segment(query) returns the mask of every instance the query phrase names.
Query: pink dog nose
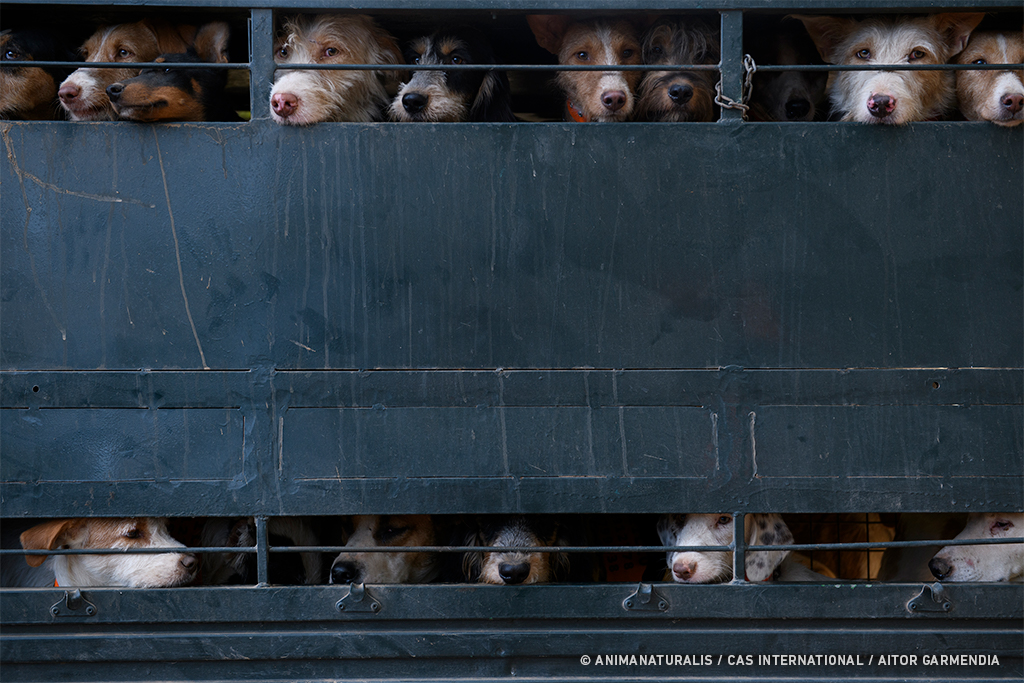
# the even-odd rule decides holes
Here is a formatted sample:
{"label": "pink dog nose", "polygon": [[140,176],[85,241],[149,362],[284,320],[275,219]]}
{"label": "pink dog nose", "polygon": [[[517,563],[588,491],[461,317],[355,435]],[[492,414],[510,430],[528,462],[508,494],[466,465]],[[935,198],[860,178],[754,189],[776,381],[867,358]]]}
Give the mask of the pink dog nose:
{"label": "pink dog nose", "polygon": [[689,580],[696,572],[697,564],[696,562],[692,562],[685,564],[681,562],[678,562],[674,564],[672,569],[673,573],[678,580],[685,581]]}
{"label": "pink dog nose", "polygon": [[623,91],[615,90],[602,93],[601,100],[603,106],[610,111],[615,112],[619,110],[625,105],[627,97]]}
{"label": "pink dog nose", "polygon": [[1006,93],[1001,98],[1001,103],[1003,107],[1007,109],[1010,113],[1015,114],[1021,111],[1024,106],[1024,94],[1016,93]]}
{"label": "pink dog nose", "polygon": [[888,95],[882,94],[873,94],[867,102],[867,106],[871,115],[881,118],[886,116],[892,113],[896,106],[896,99]]}
{"label": "pink dog nose", "polygon": [[286,118],[295,113],[298,107],[298,98],[294,94],[288,93],[277,93],[272,96],[271,103],[273,110],[279,117]]}
{"label": "pink dog nose", "polygon": [[62,84],[58,92],[58,96],[62,102],[69,103],[77,99],[81,95],[81,90],[79,86],[73,83]]}
{"label": "pink dog nose", "polygon": [[194,570],[197,566],[197,557],[193,554],[183,554],[179,562],[184,567],[189,570]]}

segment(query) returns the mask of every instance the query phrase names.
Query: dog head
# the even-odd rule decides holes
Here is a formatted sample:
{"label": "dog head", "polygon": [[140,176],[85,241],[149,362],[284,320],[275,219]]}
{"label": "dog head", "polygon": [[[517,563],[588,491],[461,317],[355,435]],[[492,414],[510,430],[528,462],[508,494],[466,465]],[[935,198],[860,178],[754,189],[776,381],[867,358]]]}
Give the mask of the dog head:
{"label": "dog head", "polygon": [[[757,73],[755,77],[750,102],[749,119],[757,121],[813,121],[823,113],[827,76],[827,72],[787,71]],[[806,32],[795,22],[790,21],[769,31],[758,34],[748,50],[757,64],[792,65],[820,63],[818,52]]]}
{"label": "dog head", "polygon": [[330,571],[330,584],[366,583],[385,584],[426,583],[436,578],[439,570],[438,553],[432,552],[359,552],[359,548],[432,546],[436,544],[437,537],[435,523],[430,515],[361,515],[352,517],[345,547],[354,550],[341,553],[335,558]]}
{"label": "dog head", "polygon": [[[1017,126],[1024,120],[1024,71],[957,71],[956,76],[956,92],[961,111],[968,120],[987,120],[1002,126]],[[959,55],[957,62],[961,64],[1008,64],[1024,62],[1024,32],[1002,32],[986,31],[972,34],[965,50]]]}
{"label": "dog head", "polygon": [[[371,121],[379,119],[382,108],[388,99],[379,71],[334,71],[278,71],[271,95],[272,118],[276,123],[288,125],[305,125],[328,121]],[[401,64],[401,53],[393,38],[374,23],[370,17],[361,15],[299,15],[286,20],[275,44],[275,61],[279,64]]]}
{"label": "dog head", "polygon": [[[503,551],[468,553],[463,557],[464,573],[470,581],[500,585],[514,585],[552,582],[563,580],[568,572],[570,562],[566,553]],[[561,526],[558,521],[546,516],[514,516],[481,518],[476,531],[469,535],[465,544],[472,546],[502,548],[556,547],[565,545],[561,535]]]}
{"label": "dog head", "polygon": [[[941,549],[929,563],[929,569],[936,578],[942,581],[958,582],[981,581],[1024,581],[1024,545],[1016,544],[1004,545],[948,546]],[[1015,538],[1024,536],[1024,513],[971,513],[965,527],[955,540],[974,539]]]}
{"label": "dog head", "polygon": [[[0,68],[0,119],[49,120],[56,119],[61,110],[57,103],[57,87],[66,72],[59,69],[31,67]],[[0,33],[0,61],[69,61],[74,57],[70,50],[65,49],[57,36],[42,30],[29,29],[15,31],[5,30]]]}
{"label": "dog head", "polygon": [[[196,29],[192,26],[176,26],[163,21],[146,19],[138,22],[101,27],[80,48],[86,62],[151,62],[161,54],[185,52],[194,40]],[[106,94],[106,88],[113,83],[134,77],[139,73],[139,69],[95,69],[83,67],[71,74],[61,85],[58,92],[61,105],[74,121],[113,120],[117,118]]]}
{"label": "dog head", "polygon": [[[77,586],[172,587],[190,583],[195,577],[198,566],[195,554],[172,552],[157,554],[116,554],[56,555],[49,558],[59,586]],[[50,521],[34,526],[21,534],[21,544],[27,550],[88,549],[113,549],[184,548],[183,544],[174,539],[168,532],[166,519],[155,518],[76,518]],[[48,559],[44,556],[27,555],[26,562],[36,568]]]}
{"label": "dog head", "polygon": [[[632,22],[621,18],[594,19],[577,21],[566,15],[530,15],[527,19],[539,45],[557,56],[560,65],[586,66],[603,65],[615,66],[640,65],[642,56],[638,26]],[[633,115],[635,106],[635,91],[641,75],[639,71],[563,71],[558,74],[556,81],[567,97],[567,110],[570,120],[581,121],[612,122],[626,121]]]}
{"label": "dog head", "polygon": [[[733,542],[734,519],[730,514],[689,514],[685,515],[668,515],[659,519],[658,530],[663,546],[726,546]],[[733,579],[733,553],[729,551],[698,552],[694,551],[670,551],[667,555],[669,574],[674,581],[684,583],[719,583]],[[793,536],[779,514],[747,514],[745,518],[747,543],[751,545],[788,545],[793,543]],[[750,552],[745,553],[746,578],[750,581],[763,581],[769,579],[789,553],[788,549]]]}
{"label": "dog head", "polygon": [[[796,16],[804,24],[825,62],[838,65],[920,65],[943,64],[963,50],[971,33],[983,17],[983,13],[944,13],[925,16],[903,17],[880,16],[859,21],[848,17]],[[830,74],[829,92],[834,111],[841,112],[844,121],[897,125],[941,117],[954,103],[954,75],[949,71],[847,71]]]}
{"label": "dog head", "polygon": [[[644,75],[639,88],[638,117],[646,120],[679,122],[692,121],[712,121],[715,117],[715,84],[718,79],[717,71],[665,71],[651,70]],[[720,51],[717,33],[701,21],[680,21],[663,19],[655,23],[644,36],[642,49],[643,63],[652,65],[675,64],[717,64],[720,60]]]}

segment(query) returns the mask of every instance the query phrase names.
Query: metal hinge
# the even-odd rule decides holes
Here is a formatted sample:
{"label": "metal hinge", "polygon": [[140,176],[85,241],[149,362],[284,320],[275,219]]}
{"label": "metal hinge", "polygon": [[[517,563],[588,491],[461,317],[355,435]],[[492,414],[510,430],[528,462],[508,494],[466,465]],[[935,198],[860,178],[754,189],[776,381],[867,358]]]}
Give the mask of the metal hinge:
{"label": "metal hinge", "polygon": [[70,592],[66,591],[63,598],[49,608],[51,615],[55,617],[91,617],[96,615],[97,611],[96,606],[85,599],[78,588]]}
{"label": "metal hinge", "polygon": [[623,601],[623,608],[629,611],[648,611],[663,612],[668,610],[669,606],[668,600],[657,592],[651,585],[641,582],[636,591]]}
{"label": "metal hinge", "polygon": [[368,612],[377,613],[381,611],[382,607],[381,602],[370,594],[365,588],[364,583],[350,584],[348,594],[341,598],[336,604],[336,608],[340,611],[352,613],[359,613]]}
{"label": "metal hinge", "polygon": [[938,582],[933,584],[923,586],[921,592],[907,603],[907,610],[913,613],[947,613],[951,611],[953,606],[945,592],[943,585]]}

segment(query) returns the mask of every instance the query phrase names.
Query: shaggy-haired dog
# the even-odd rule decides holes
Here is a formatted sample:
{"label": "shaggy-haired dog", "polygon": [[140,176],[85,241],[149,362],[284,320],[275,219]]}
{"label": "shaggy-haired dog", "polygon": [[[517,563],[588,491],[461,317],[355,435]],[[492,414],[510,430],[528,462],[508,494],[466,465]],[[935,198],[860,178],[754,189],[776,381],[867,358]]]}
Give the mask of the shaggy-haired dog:
{"label": "shaggy-haired dog", "polygon": [[[712,121],[716,118],[715,85],[718,79],[718,71],[668,71],[652,70],[645,74],[639,86],[638,118],[651,121],[685,122],[690,121]],[[643,42],[643,63],[653,65],[711,65],[720,62],[720,50],[717,32],[701,20],[677,20],[663,19],[654,24],[645,35]]]}

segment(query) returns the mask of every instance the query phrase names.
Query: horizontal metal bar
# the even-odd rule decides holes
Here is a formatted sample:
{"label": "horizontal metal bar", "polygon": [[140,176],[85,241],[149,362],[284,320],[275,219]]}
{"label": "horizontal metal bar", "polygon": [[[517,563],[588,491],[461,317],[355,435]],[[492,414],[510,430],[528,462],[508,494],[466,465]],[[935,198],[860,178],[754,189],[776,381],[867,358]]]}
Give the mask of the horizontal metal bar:
{"label": "horizontal metal bar", "polygon": [[111,62],[78,62],[56,61],[11,60],[0,62],[0,67],[34,67],[47,68],[54,67],[77,68],[90,68],[149,69],[175,69],[198,68],[221,69],[249,69],[249,63],[170,62],[127,62],[123,63]]}
{"label": "horizontal metal bar", "polygon": [[1020,70],[1024,69],[1024,64],[928,64],[922,65],[900,64],[843,65],[757,65],[755,72],[814,71],[883,71],[887,72],[898,71],[985,71],[997,70],[1002,71]]}

